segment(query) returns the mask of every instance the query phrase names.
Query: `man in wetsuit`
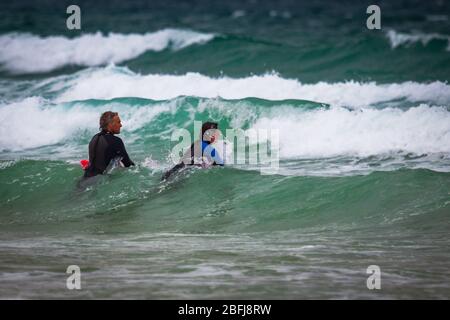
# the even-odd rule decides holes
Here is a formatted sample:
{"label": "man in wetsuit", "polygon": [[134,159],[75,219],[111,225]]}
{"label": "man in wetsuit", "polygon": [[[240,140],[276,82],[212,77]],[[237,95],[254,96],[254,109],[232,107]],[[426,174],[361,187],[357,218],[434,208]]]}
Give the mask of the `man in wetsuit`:
{"label": "man in wetsuit", "polygon": [[100,118],[100,132],[93,136],[89,144],[89,165],[85,170],[84,177],[86,178],[95,176],[99,174],[104,174],[106,170],[112,161],[119,161],[126,167],[128,167],[135,164],[130,159],[125,149],[124,144],[120,138],[113,135],[120,133],[121,123],[119,115],[115,112],[107,111],[102,114]]}
{"label": "man in wetsuit", "polygon": [[215,148],[211,144],[218,140],[220,132],[218,129],[218,124],[214,122],[206,122],[202,124],[201,139],[194,142],[189,149],[184,155],[180,163],[176,165],[165,173],[162,178],[162,180],[168,179],[172,174],[186,166],[201,166],[218,165],[223,166],[224,162]]}

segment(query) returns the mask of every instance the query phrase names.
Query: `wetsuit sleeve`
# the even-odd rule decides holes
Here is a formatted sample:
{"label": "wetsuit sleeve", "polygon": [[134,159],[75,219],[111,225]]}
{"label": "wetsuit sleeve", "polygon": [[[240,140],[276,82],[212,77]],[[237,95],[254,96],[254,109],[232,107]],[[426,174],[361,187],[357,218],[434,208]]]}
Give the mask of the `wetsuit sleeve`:
{"label": "wetsuit sleeve", "polygon": [[224,162],[222,158],[220,156],[218,151],[217,153],[215,148],[213,148],[211,152],[211,155],[214,160],[214,165],[219,165],[223,166],[224,164]]}
{"label": "wetsuit sleeve", "polygon": [[96,163],[95,150],[97,146],[98,142],[99,136],[97,133],[91,140],[88,147],[89,159],[89,163],[88,167],[84,170],[84,177],[86,178],[94,176],[102,172],[97,168],[96,167]]}
{"label": "wetsuit sleeve", "polygon": [[97,143],[98,137],[99,139],[98,135],[95,135],[91,140],[88,147],[89,159],[90,164],[93,164],[95,159],[95,150]]}
{"label": "wetsuit sleeve", "polygon": [[135,166],[133,165],[135,165],[133,161],[129,158],[129,156],[125,148],[123,141],[119,138],[117,144],[118,152],[117,152],[122,158],[122,160],[121,160],[125,167]]}
{"label": "wetsuit sleeve", "polygon": [[214,165],[224,165],[224,161],[223,160],[220,156],[218,151],[211,145],[206,143],[207,142],[203,142],[202,145],[203,150],[204,154],[205,154],[214,160],[213,166]]}

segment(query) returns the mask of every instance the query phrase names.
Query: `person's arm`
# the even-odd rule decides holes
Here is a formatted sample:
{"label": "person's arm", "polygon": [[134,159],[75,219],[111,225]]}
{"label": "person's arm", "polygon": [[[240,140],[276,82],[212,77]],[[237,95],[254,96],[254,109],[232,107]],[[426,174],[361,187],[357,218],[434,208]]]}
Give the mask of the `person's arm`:
{"label": "person's arm", "polygon": [[95,153],[98,142],[99,136],[97,133],[91,140],[88,147],[89,161],[90,165],[94,166],[95,158]]}
{"label": "person's arm", "polygon": [[213,160],[213,165],[219,165],[223,166],[224,164],[224,162],[219,153],[211,144],[206,144],[206,142],[203,146],[205,147],[203,152],[206,156]]}
{"label": "person's arm", "polygon": [[99,166],[99,162],[96,156],[96,151],[101,135],[101,133],[97,133],[99,134],[94,135],[90,142],[88,147],[89,159],[89,163],[85,170],[85,176],[91,176],[102,172],[102,168],[100,167]]}
{"label": "person's arm", "polygon": [[216,150],[214,147],[211,153],[211,155],[214,160],[214,161],[213,165],[217,165],[224,166],[224,162],[222,158],[220,156],[219,152],[216,152]]}
{"label": "person's arm", "polygon": [[133,161],[131,161],[127,152],[124,145],[123,141],[119,138],[118,139],[118,144],[117,142],[118,148],[118,153],[122,158],[122,160],[121,160],[125,167],[135,166],[133,165],[135,165]]}
{"label": "person's arm", "polygon": [[194,155],[195,149],[195,143],[197,142],[195,142],[191,144],[191,145],[185,152],[182,157],[180,161],[180,163],[182,163],[186,165],[193,165],[194,163],[195,153]]}

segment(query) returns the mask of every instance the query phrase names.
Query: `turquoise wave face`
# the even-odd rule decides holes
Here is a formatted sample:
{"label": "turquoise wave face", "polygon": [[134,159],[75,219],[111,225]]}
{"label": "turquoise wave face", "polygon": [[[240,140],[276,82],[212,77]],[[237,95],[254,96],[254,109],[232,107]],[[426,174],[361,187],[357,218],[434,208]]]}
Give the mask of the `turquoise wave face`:
{"label": "turquoise wave face", "polygon": [[160,182],[161,170],[140,167],[130,170],[117,169],[113,174],[102,177],[85,188],[78,187],[81,171],[78,166],[60,162],[26,160],[15,163],[3,163],[0,173],[2,213],[0,221],[2,232],[9,233],[20,231],[43,233],[65,233],[75,229],[81,234],[100,231],[108,233],[161,232],[206,233],[245,233],[295,230],[299,232],[324,229],[343,230],[372,228],[375,232],[388,233],[394,228],[411,228],[420,233],[448,231],[449,226],[447,217],[449,174],[429,171],[407,169],[391,172],[376,172],[369,175],[335,177],[261,176],[259,172],[225,168],[216,168],[208,170],[192,169],[183,173],[171,182]]}
{"label": "turquoise wave face", "polygon": [[[331,33],[317,39],[305,39],[303,36],[299,42],[289,43],[268,42],[263,40],[224,35],[216,38],[203,45],[198,45],[170,54],[149,52],[127,63],[132,70],[148,73],[169,74],[175,69],[178,73],[197,72],[214,77],[224,74],[234,77],[243,77],[253,74],[262,74],[274,71],[287,78],[296,78],[307,83],[344,81],[351,79],[358,81],[376,81],[380,83],[402,82],[410,80],[423,82],[436,80],[448,81],[450,34],[434,35],[398,32],[393,29],[389,31],[382,31],[374,34],[367,30],[357,34],[352,33],[340,35],[341,39],[336,41]],[[244,55],[251,51],[253,55]],[[237,57],[231,60],[226,57]],[[185,63],[193,59],[192,63]]]}

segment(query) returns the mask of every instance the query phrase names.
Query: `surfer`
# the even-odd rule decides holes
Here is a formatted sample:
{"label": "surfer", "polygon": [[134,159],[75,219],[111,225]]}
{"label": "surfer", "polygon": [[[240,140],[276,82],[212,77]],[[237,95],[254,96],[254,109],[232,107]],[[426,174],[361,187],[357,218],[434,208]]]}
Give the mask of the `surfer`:
{"label": "surfer", "polygon": [[220,132],[218,129],[218,124],[214,122],[206,122],[202,124],[201,135],[200,139],[191,144],[190,148],[183,156],[180,163],[179,163],[169,170],[163,175],[162,180],[166,180],[175,172],[187,166],[194,166],[205,167],[217,165],[223,166],[224,162],[219,153],[212,145],[216,140],[217,142],[220,136]]}
{"label": "surfer", "polygon": [[115,134],[119,134],[122,126],[120,117],[117,112],[106,111],[102,114],[99,121],[100,127],[100,132],[93,136],[89,144],[89,161],[86,165],[84,173],[84,177],[87,178],[102,174],[108,171],[107,169],[112,166],[117,165],[129,167],[135,164],[131,161],[125,149],[124,143],[120,138],[115,136]]}

